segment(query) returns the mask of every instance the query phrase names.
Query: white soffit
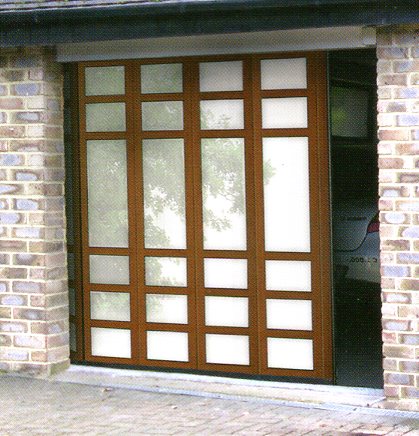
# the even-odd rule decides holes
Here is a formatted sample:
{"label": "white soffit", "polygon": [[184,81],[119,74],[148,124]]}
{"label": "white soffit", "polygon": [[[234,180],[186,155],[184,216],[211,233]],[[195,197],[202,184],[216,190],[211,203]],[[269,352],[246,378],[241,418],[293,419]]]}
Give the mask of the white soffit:
{"label": "white soffit", "polygon": [[370,27],[353,26],[349,27],[321,28],[242,33],[156,38],[92,42],[84,43],[63,44],[57,45],[57,61],[62,62],[97,60],[148,58],[207,55],[297,51],[327,50],[371,47],[375,45],[375,29]]}

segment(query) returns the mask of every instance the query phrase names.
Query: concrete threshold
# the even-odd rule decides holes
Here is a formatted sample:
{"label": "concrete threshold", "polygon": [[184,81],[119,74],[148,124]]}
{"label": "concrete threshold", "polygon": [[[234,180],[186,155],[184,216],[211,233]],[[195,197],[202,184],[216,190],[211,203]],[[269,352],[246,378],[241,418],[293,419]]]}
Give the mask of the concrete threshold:
{"label": "concrete threshold", "polygon": [[[366,411],[390,414],[389,410],[380,410],[380,404],[385,398],[381,389],[360,388],[265,381],[176,373],[167,373],[151,371],[118,369],[75,365],[71,365],[67,371],[50,377],[51,381],[83,384],[100,386],[106,389],[121,388],[152,392],[188,395],[217,398],[232,399],[244,401],[260,401],[288,405],[297,407],[316,408],[331,410],[336,410],[340,409]],[[394,414],[405,414],[394,410]]]}

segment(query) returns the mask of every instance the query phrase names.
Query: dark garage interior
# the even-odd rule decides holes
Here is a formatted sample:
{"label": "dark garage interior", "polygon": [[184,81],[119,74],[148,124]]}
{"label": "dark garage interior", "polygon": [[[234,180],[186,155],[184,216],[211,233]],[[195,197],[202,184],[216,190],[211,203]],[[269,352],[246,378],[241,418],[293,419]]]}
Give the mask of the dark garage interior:
{"label": "dark garage interior", "polygon": [[331,52],[329,56],[329,82],[331,133],[331,177],[334,289],[333,288],[334,314],[335,379],[337,385],[377,388],[383,388],[382,369],[381,308],[379,264],[378,179],[376,123],[376,63],[375,50],[346,50]]}

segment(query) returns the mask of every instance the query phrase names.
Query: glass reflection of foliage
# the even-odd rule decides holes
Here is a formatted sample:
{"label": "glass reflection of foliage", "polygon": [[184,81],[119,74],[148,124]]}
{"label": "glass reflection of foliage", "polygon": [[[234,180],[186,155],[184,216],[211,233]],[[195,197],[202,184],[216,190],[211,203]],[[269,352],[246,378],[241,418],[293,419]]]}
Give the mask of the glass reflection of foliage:
{"label": "glass reflection of foliage", "polygon": [[125,141],[100,141],[88,141],[87,147],[88,165],[89,244],[90,246],[115,247],[128,247],[128,218],[127,195],[127,173]]}
{"label": "glass reflection of foliage", "polygon": [[[174,246],[172,235],[168,233],[168,224],[159,222],[163,215],[171,212],[181,223],[185,223],[185,188],[183,139],[166,139],[162,140],[143,140],[143,173],[144,193],[145,245],[151,248],[179,248]],[[173,227],[172,232],[176,232],[179,230]]]}
{"label": "glass reflection of foliage", "polygon": [[157,102],[146,102],[142,103],[142,126],[144,131],[173,130],[183,130],[183,101],[159,101]]}
{"label": "glass reflection of foliage", "polygon": [[182,78],[182,64],[150,64],[150,65],[141,65],[141,87],[142,93],[148,94],[149,93],[171,93],[182,92],[183,88]]}
{"label": "glass reflection of foliage", "polygon": [[130,296],[128,293],[114,292],[91,292],[92,319],[104,319],[120,321],[130,321]]}
{"label": "glass reflection of foliage", "polygon": [[[168,258],[154,257],[145,257],[145,264],[146,284],[152,286],[163,286],[184,287],[187,285],[186,281],[186,264],[185,266],[186,259],[173,257]],[[183,268],[185,273],[185,277],[182,279]]]}
{"label": "glass reflection of foliage", "polygon": [[[219,231],[229,228],[232,223],[229,214],[245,214],[244,142],[242,138],[213,138],[213,139],[202,139],[202,165],[204,221],[204,226],[208,226]],[[228,203],[227,210],[224,208],[218,212],[214,207],[207,206],[210,198],[227,201]]]}

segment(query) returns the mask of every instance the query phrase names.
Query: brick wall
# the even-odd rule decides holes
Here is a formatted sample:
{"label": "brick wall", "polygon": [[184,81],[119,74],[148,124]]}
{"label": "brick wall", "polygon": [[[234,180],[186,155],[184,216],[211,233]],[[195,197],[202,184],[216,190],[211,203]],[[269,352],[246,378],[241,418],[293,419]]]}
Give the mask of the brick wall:
{"label": "brick wall", "polygon": [[68,309],[64,201],[63,118],[62,111],[62,77],[61,66],[55,62],[53,54],[44,49],[0,50],[0,283],[0,371],[22,371],[47,375],[68,365]]}
{"label": "brick wall", "polygon": [[385,406],[411,410],[419,410],[419,330],[418,326],[419,306],[419,27],[415,29],[411,28],[384,29],[379,32],[377,44],[378,68],[378,83],[379,165],[380,169],[379,182],[380,193],[382,294],[384,370],[385,393],[387,400]]}

